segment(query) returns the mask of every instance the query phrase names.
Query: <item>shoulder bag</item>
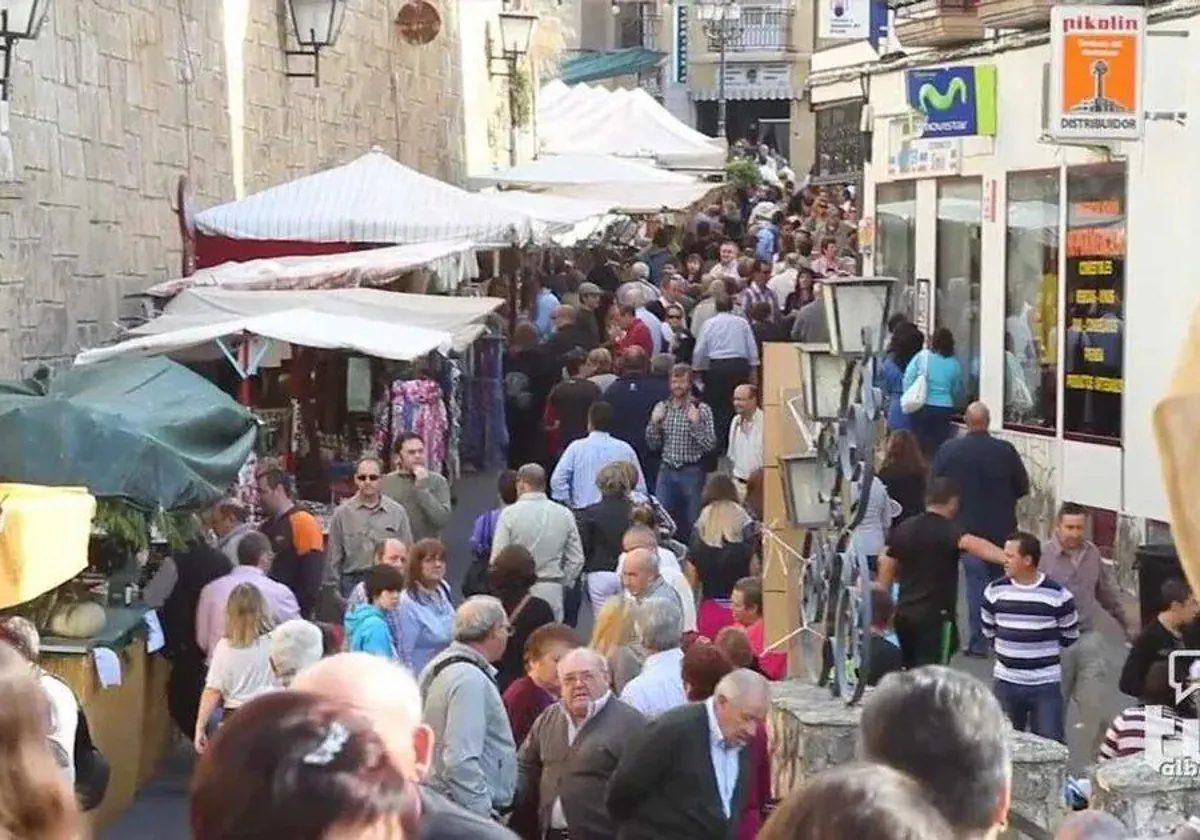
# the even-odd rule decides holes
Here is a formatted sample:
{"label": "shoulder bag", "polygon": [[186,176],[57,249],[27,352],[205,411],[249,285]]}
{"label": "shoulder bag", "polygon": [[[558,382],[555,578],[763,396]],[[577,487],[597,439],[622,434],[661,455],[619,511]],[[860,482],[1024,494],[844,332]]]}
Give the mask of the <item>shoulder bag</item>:
{"label": "shoulder bag", "polygon": [[906,388],[901,397],[901,408],[905,414],[913,414],[925,406],[928,396],[928,377],[929,349],[923,349],[918,364],[918,372],[917,376],[910,386]]}

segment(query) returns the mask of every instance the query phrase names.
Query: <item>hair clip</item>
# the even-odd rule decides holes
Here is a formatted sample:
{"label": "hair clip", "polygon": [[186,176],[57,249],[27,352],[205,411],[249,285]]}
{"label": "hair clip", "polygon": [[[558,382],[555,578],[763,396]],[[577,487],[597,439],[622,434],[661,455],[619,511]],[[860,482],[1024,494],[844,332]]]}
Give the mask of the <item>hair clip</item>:
{"label": "hair clip", "polygon": [[330,723],[329,728],[320,744],[302,758],[303,763],[308,765],[325,766],[332,762],[338,755],[349,741],[351,733],[345,725],[335,720]]}

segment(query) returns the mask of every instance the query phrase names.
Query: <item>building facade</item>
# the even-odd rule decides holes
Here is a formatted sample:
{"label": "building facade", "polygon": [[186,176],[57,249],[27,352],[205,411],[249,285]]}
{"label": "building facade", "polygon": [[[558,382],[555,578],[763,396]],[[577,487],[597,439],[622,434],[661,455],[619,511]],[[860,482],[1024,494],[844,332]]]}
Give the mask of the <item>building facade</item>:
{"label": "building facade", "polygon": [[0,185],[0,377],[28,374],[39,365],[67,363],[82,346],[93,346],[113,334],[117,320],[131,312],[123,297],[179,273],[181,244],[176,198],[179,176],[189,176],[198,208],[206,207],[356,157],[378,144],[401,161],[438,177],[458,180],[463,174],[461,85],[456,5],[441,6],[442,29],[430,45],[414,46],[402,39],[394,23],[401,0],[352,5],[337,45],[321,54],[321,86],[306,78],[286,78],[286,70],[305,71],[303,60],[284,56],[293,47],[280,3],[257,0],[104,0],[58,0],[37,40],[17,43],[11,77],[11,141],[15,180]]}
{"label": "building facade", "polygon": [[[926,329],[950,328],[971,394],[991,406],[995,431],[1017,445],[1035,487],[1021,513],[1025,525],[1045,534],[1058,502],[1074,501],[1093,509],[1093,538],[1114,556],[1127,587],[1133,589],[1133,550],[1140,542],[1162,538],[1169,516],[1151,424],[1151,411],[1166,387],[1200,293],[1180,266],[1179,252],[1195,226],[1197,128],[1185,115],[1197,111],[1200,21],[1196,3],[1153,5],[1144,51],[1145,131],[1141,140],[1069,146],[1049,138],[1050,47],[1045,6],[1024,31],[881,62],[835,62],[812,78],[814,100],[836,100],[859,90],[867,113],[862,236],[867,272],[900,278],[903,304]],[[915,110],[927,79],[941,92],[956,77],[977,103],[986,102],[985,86],[994,87],[994,101],[973,111],[977,129],[964,136],[939,136]]]}

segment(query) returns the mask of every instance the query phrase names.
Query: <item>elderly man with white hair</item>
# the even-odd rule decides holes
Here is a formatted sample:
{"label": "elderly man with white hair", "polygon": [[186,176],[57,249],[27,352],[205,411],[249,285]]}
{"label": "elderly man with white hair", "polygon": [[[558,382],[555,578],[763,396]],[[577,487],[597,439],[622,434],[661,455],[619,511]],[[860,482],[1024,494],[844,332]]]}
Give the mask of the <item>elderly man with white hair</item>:
{"label": "elderly man with white hair", "polygon": [[621,700],[636,709],[648,718],[654,718],[688,701],[682,678],[682,613],[676,605],[664,600],[654,599],[638,604],[634,614],[634,624],[639,643],[648,654],[638,675],[627,683],[621,693]]}
{"label": "elderly man with white hair", "polygon": [[769,707],[769,684],[764,677],[745,668],[728,673],[718,684],[712,697],[703,702],[681,705],[653,721],[625,749],[608,785],[606,807],[618,826],[621,840],[682,840],[688,838],[723,840],[736,834],[750,786],[750,754],[746,747],[766,718]]}
{"label": "elderly man with white hair", "polygon": [[607,840],[616,836],[616,828],[604,805],[606,784],[631,736],[642,728],[646,721],[639,712],[611,695],[607,659],[589,648],[575,648],[560,660],[557,667],[562,692],[561,701],[547,708],[535,722],[518,755],[519,772],[516,801],[535,798],[539,806],[539,837],[577,840]]}
{"label": "elderly man with white hair", "polygon": [[[428,771],[435,744],[432,730],[421,722],[421,698],[416,681],[404,667],[366,653],[343,653],[324,659],[300,673],[290,688],[350,704],[370,720],[382,740],[395,767],[412,782],[422,782]],[[517,836],[488,818],[469,812],[423,784],[418,787],[421,804],[421,827],[418,840],[460,840],[465,837],[486,840],[512,840]]]}
{"label": "elderly man with white hair", "polygon": [[[618,560],[616,574],[623,583],[626,596],[638,601],[659,598],[672,602],[680,609],[683,617],[683,632],[691,632],[697,630],[697,614],[694,594],[675,554],[660,545],[658,535],[653,529],[643,525],[634,525],[625,532],[622,543],[623,553]],[[625,574],[626,558],[636,555],[628,575]]]}
{"label": "elderly man with white hair", "polygon": [[426,665],[419,677],[425,721],[430,727],[439,746],[433,752],[429,784],[466,809],[482,816],[496,815],[508,809],[513,800],[517,776],[516,749],[507,712],[495,681],[496,670],[491,663],[499,660],[507,647],[511,629],[506,611],[498,599],[490,596],[473,596],[456,609],[452,628],[453,642]]}
{"label": "elderly man with white hair", "polygon": [[661,320],[646,308],[647,303],[658,299],[659,291],[648,280],[649,270],[644,263],[634,263],[632,267],[632,280],[619,288],[616,297],[617,303],[634,307],[636,317],[646,325],[654,342],[653,352],[659,352],[665,349],[669,337]]}
{"label": "elderly man with white hair", "polygon": [[321,630],[314,624],[302,619],[292,619],[277,626],[270,633],[270,663],[273,671],[282,686],[289,686],[300,672],[315,664],[322,658],[324,651],[324,639]]}

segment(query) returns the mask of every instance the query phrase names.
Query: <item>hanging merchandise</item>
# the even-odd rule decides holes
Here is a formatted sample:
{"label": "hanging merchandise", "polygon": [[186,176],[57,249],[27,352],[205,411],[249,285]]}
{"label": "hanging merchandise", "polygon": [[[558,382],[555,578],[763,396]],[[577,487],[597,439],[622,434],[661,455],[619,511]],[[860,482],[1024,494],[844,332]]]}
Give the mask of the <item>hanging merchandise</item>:
{"label": "hanging merchandise", "polygon": [[256,454],[251,452],[246,462],[239,471],[233,493],[234,498],[248,511],[252,519],[257,520],[261,502],[258,489],[257,478],[258,459]]}
{"label": "hanging merchandise", "polygon": [[395,443],[403,433],[414,432],[424,441],[427,467],[432,472],[442,472],[446,456],[446,438],[449,424],[448,415],[441,388],[435,380],[424,377],[408,381],[396,380],[389,389],[390,396],[382,412],[376,408],[376,427],[373,441],[378,453],[389,453],[393,451]]}
{"label": "hanging merchandise", "polygon": [[473,344],[466,357],[465,382],[463,401],[463,413],[474,420],[464,431],[463,444],[463,460],[482,470],[503,465],[507,460],[508,434],[504,411],[503,367],[504,339],[502,335],[485,335]]}
{"label": "hanging merchandise", "polygon": [[447,439],[447,451],[446,478],[452,482],[456,481],[461,475],[462,462],[460,449],[462,442],[462,426],[464,391],[464,378],[461,363],[457,358],[446,359],[445,369],[448,381],[445,391],[447,397],[449,424]]}

